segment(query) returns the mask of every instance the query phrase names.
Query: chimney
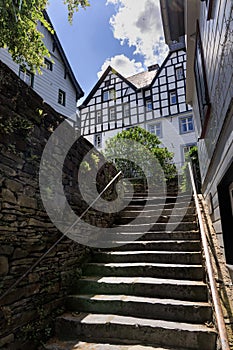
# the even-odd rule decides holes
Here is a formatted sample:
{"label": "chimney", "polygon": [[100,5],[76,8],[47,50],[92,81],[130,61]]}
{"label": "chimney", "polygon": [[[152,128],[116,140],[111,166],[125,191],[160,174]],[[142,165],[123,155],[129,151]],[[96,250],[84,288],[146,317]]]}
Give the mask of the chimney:
{"label": "chimney", "polygon": [[148,66],[148,71],[152,71],[157,70],[159,69],[159,65],[158,64],[154,64],[150,66]]}

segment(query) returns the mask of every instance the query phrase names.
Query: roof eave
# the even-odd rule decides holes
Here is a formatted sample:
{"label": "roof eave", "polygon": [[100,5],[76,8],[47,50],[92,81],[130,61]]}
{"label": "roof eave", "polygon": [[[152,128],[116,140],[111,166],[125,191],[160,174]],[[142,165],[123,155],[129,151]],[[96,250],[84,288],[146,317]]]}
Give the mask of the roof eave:
{"label": "roof eave", "polygon": [[62,46],[51,21],[46,11],[44,11],[44,16],[46,20],[50,25],[54,31],[54,34],[50,34],[52,35],[55,42],[57,48],[64,64],[66,68],[68,74],[69,74],[71,81],[74,86],[76,91],[77,99],[79,99],[84,96],[84,93],[75,76],[67,58]]}
{"label": "roof eave", "polygon": [[133,89],[136,91],[137,89],[137,87],[135,86],[119,73],[113,68],[110,66],[108,66],[108,67],[104,72],[91,91],[83,102],[81,106],[78,107],[79,110],[85,108],[91,99],[92,97],[98,89],[99,87],[105,79],[111,70],[112,71],[121,79]]}
{"label": "roof eave", "polygon": [[160,0],[161,13],[162,19],[165,38],[165,42],[169,45],[173,42],[175,41],[179,42],[179,38],[184,36],[185,34],[184,15],[184,5],[185,1],[183,0],[173,0],[172,2],[167,0]]}

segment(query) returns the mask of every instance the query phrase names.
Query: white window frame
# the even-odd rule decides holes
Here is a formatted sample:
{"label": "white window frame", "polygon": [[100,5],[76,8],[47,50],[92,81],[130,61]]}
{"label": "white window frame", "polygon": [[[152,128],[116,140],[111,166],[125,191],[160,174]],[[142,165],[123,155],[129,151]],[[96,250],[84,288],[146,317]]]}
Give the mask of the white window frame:
{"label": "white window frame", "polygon": [[151,111],[153,110],[153,106],[152,99],[150,98],[146,98],[145,105],[146,103],[146,111],[150,112]]}
{"label": "white window frame", "polygon": [[[170,105],[174,105],[177,104],[178,100],[177,93],[175,90],[173,90],[169,92],[170,104]],[[172,100],[175,98],[175,101]]]}
{"label": "white window frame", "polygon": [[116,111],[115,107],[110,107],[109,110],[109,120],[111,121],[115,121],[116,119]]}
{"label": "white window frame", "polygon": [[96,122],[97,124],[101,124],[102,122],[102,111],[101,110],[97,110],[96,113]]}
{"label": "white window frame", "polygon": [[127,101],[127,103],[124,103],[123,106],[123,116],[125,117],[129,117],[130,115],[130,105]]}
{"label": "white window frame", "polygon": [[94,134],[94,146],[97,148],[101,148],[102,146],[102,134],[100,133],[96,133],[98,134]]}
{"label": "white window frame", "polygon": [[28,69],[24,69],[21,65],[19,68],[19,75],[20,79],[24,81],[28,86],[33,87],[34,78],[34,74],[29,71]]}
{"label": "white window frame", "polygon": [[176,78],[177,80],[181,80],[184,79],[184,71],[182,66],[178,67],[175,68]]}
{"label": "white window frame", "polygon": [[116,96],[116,92],[115,89],[111,89],[103,91],[103,102],[105,102],[109,100],[115,100]]}
{"label": "white window frame", "polygon": [[45,58],[44,59],[44,63],[46,67],[46,69],[52,71],[53,69],[53,64],[49,59]]}
{"label": "white window frame", "polygon": [[58,104],[62,105],[63,106],[67,105],[66,104],[66,92],[60,89],[58,91]]}
{"label": "white window frame", "polygon": [[[179,120],[180,134],[184,134],[194,132],[194,125],[193,116],[187,116],[183,117],[180,117]],[[183,129],[184,124],[186,127],[186,131],[184,130]],[[192,128],[190,128],[190,125],[192,125]],[[191,121],[189,120],[190,118],[191,120]],[[185,121],[185,123],[182,122]]]}
{"label": "white window frame", "polygon": [[148,130],[150,133],[155,134],[158,138],[162,138],[162,123],[160,122],[156,122],[158,123],[151,124],[148,126]]}

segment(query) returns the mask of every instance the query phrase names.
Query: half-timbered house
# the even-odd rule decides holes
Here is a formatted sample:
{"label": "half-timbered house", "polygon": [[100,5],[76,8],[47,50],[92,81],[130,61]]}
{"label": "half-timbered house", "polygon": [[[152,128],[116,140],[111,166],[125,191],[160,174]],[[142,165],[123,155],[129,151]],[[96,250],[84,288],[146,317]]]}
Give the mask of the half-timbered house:
{"label": "half-timbered house", "polygon": [[192,111],[185,101],[186,53],[183,48],[177,50],[176,47],[171,50],[160,68],[157,64],[148,67],[148,70],[126,78],[109,66],[92,90],[83,103],[79,108],[82,134],[99,149],[104,149],[106,140],[121,131],[136,125],[142,127],[158,136],[164,146],[174,153],[174,160],[179,168],[184,162],[184,156],[186,151],[196,143]]}

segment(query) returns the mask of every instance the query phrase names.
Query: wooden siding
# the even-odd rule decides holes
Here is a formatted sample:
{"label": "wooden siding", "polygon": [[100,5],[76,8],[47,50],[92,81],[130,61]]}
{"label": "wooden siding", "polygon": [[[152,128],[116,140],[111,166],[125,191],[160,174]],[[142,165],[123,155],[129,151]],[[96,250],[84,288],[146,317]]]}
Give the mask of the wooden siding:
{"label": "wooden siding", "polygon": [[[208,89],[210,97],[211,107],[210,117],[207,126],[205,138],[198,142],[201,171],[204,197],[208,200],[209,196],[212,195],[212,201],[213,211],[211,215],[214,227],[218,236],[219,242],[224,254],[224,244],[222,232],[222,219],[220,213],[218,187],[226,172],[233,161],[233,73],[233,49],[232,45],[233,39],[233,6],[232,1],[224,0],[219,0],[215,2],[215,8],[212,19],[207,20],[207,9],[205,1],[201,3],[201,9],[199,21],[207,79]],[[197,129],[201,134],[201,125],[198,117],[199,111],[197,97],[195,94],[193,108],[194,114],[197,118]]]}
{"label": "wooden siding", "polygon": [[[233,6],[232,1],[224,0],[215,1],[215,9],[211,20],[207,20],[207,8],[205,2],[201,2],[199,23],[202,42],[207,81],[211,107],[210,114],[205,137],[198,142],[200,163],[204,197],[207,201],[212,196],[212,209],[211,217],[223,254],[225,254],[222,224],[222,219],[220,209],[218,187],[233,161],[233,73]],[[199,112],[197,96],[195,93],[194,98],[193,110],[196,120],[197,129],[199,136],[201,133],[201,123],[198,117]],[[232,219],[229,218],[229,225]]]}
{"label": "wooden siding", "polygon": [[[33,89],[44,99],[44,101],[54,108],[58,113],[76,120],[76,91],[70,79],[68,73],[65,79],[65,67],[62,61],[59,53],[57,49],[53,50],[53,40],[50,33],[40,24],[38,24],[39,30],[43,33],[44,37],[44,42],[47,48],[49,49],[51,56],[48,60],[53,61],[53,70],[51,71],[45,68],[42,68],[42,75],[36,74],[34,77]],[[11,56],[6,49],[0,49],[0,59],[6,64],[19,76],[19,65],[12,60]],[[64,107],[58,103],[58,93],[59,89],[63,90],[66,94],[66,103]]]}
{"label": "wooden siding", "polygon": [[[205,184],[205,180],[214,153],[225,121],[226,115],[233,97],[233,80],[232,76],[233,66],[233,56],[232,51],[233,33],[232,29],[233,25],[232,12],[232,1],[222,0],[220,1],[216,1],[216,7],[213,15],[213,19],[207,21],[207,8],[205,2],[202,3],[199,23],[205,62],[208,88],[211,105],[211,113],[204,142],[200,142],[201,164],[201,172]],[[195,115],[198,115],[197,99],[195,99],[193,108],[194,108]],[[200,135],[200,123],[197,121],[199,133]]]}

